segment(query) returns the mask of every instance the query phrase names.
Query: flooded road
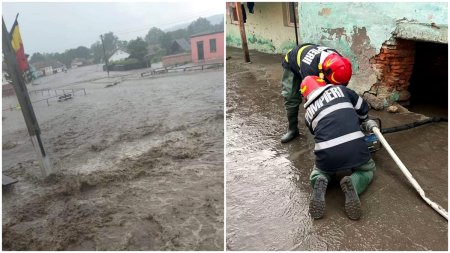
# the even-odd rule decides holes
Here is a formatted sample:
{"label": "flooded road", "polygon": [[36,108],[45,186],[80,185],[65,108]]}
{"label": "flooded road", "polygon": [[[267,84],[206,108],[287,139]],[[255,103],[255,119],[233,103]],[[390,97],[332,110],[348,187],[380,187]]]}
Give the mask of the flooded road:
{"label": "flooded road", "polygon": [[[41,83],[30,89],[55,88],[86,88],[87,95],[77,93],[73,99],[64,102],[50,101],[50,107],[45,103],[35,103],[34,107],[42,132],[42,138],[57,174],[42,181],[39,168],[20,110],[3,111],[3,173],[20,181],[11,189],[3,191],[3,213],[2,217],[3,237],[3,249],[8,250],[223,250],[223,244],[223,88],[223,69],[199,72],[170,74],[156,78],[140,78],[140,71],[120,72],[111,72],[115,77],[105,78],[106,74],[96,66],[87,66],[37,80]],[[16,102],[13,98],[3,99],[3,109]],[[32,94],[32,101],[38,100],[44,95]]]}
{"label": "flooded road", "polygon": [[[227,75],[227,159],[226,181],[227,189],[227,218],[226,238],[228,250],[447,250],[447,221],[428,206],[413,189],[386,151],[382,149],[373,155],[377,168],[373,182],[361,197],[363,212],[362,220],[354,221],[347,218],[344,209],[344,197],[338,184],[334,182],[329,185],[327,193],[327,208],[324,219],[313,221],[308,212],[309,196],[312,190],[308,180],[314,161],[312,136],[307,130],[303,119],[304,111],[302,105],[300,112],[300,137],[287,144],[281,144],[279,139],[286,130],[287,121],[280,91],[281,64],[282,56],[251,52],[251,64],[243,63],[242,50],[227,48]],[[385,135],[387,140],[431,199],[446,208],[448,204],[447,122],[431,124],[401,132]],[[371,111],[370,115],[382,118],[384,128],[412,122],[424,117],[413,113],[399,114]]]}

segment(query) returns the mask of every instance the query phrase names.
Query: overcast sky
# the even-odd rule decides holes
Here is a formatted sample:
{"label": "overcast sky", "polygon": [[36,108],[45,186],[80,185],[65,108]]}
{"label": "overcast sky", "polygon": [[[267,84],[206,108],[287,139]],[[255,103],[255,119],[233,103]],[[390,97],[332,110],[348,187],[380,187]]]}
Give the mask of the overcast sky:
{"label": "overcast sky", "polygon": [[2,14],[8,30],[12,27],[16,14],[20,13],[18,20],[26,54],[32,54],[36,52],[62,52],[68,49],[83,46],[88,47],[99,39],[99,35],[111,31],[122,40],[134,39],[138,36],[144,37],[150,28],[154,26],[165,29],[175,25],[192,21],[200,17],[206,17],[225,12],[225,3],[221,1],[190,1],[192,2],[164,3],[121,3],[117,2],[109,3],[91,3],[87,2],[71,3],[32,3],[2,2]]}

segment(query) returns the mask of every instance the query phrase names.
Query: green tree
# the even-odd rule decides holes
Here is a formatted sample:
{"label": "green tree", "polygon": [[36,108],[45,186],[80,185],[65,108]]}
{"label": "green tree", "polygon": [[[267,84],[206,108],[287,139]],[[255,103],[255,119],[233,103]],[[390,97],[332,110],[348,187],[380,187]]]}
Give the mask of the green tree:
{"label": "green tree", "polygon": [[158,44],[160,41],[160,37],[165,34],[162,30],[156,27],[152,27],[149,31],[145,37],[145,41],[149,44]]}
{"label": "green tree", "polygon": [[30,59],[29,62],[30,64],[35,63],[41,61],[45,61],[46,59],[44,55],[38,52],[37,53],[33,53],[33,54]]}
{"label": "green tree", "polygon": [[113,32],[108,32],[110,33],[103,34],[103,41],[107,58],[108,58],[113,55],[116,50],[118,47],[119,41],[118,37],[113,34]]}
{"label": "green tree", "polygon": [[100,41],[98,41],[91,45],[90,50],[94,60],[94,63],[99,63],[103,61],[104,59],[103,53],[103,49]]}
{"label": "green tree", "polygon": [[170,47],[173,40],[172,35],[169,33],[165,33],[159,38],[159,42],[162,48],[163,47],[166,51],[167,52],[169,52]]}
{"label": "green tree", "polygon": [[138,37],[137,38],[136,40],[131,40],[129,41],[127,46],[127,50],[130,55],[130,58],[133,58],[141,60],[141,61],[144,60],[145,55],[147,55],[147,44],[142,38]]}
{"label": "green tree", "polygon": [[91,53],[89,48],[83,46],[79,46],[79,47],[75,49],[73,53],[74,53],[75,58],[82,58],[86,59],[90,58]]}
{"label": "green tree", "polygon": [[183,38],[187,39],[189,37],[188,33],[186,29],[179,29],[171,32],[167,32],[171,34],[171,38],[174,39],[179,39]]}
{"label": "green tree", "polygon": [[222,22],[218,24],[214,25],[214,30],[215,32],[220,31],[224,31],[224,22],[222,19]]}
{"label": "green tree", "polygon": [[214,26],[206,19],[201,17],[191,23],[187,28],[187,33],[188,31],[189,36],[196,34],[202,33],[211,32],[214,30]]}
{"label": "green tree", "polygon": [[127,46],[128,42],[125,40],[119,40],[117,45],[119,49],[120,48],[123,49],[127,48]]}

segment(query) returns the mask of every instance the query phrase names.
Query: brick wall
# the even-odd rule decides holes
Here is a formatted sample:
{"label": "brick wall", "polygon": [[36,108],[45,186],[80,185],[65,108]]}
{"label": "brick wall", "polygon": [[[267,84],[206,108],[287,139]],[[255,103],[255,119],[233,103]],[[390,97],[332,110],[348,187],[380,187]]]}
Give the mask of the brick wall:
{"label": "brick wall", "polygon": [[415,47],[415,43],[414,41],[391,38],[391,39],[383,43],[379,54],[371,58],[370,61],[372,68],[375,72],[377,77],[377,83],[373,86],[371,90],[376,93],[379,98],[391,97],[391,102],[396,101],[406,101],[409,99],[410,95],[408,91],[409,81],[414,67]]}
{"label": "brick wall", "polygon": [[161,60],[163,64],[164,67],[173,66],[173,65],[182,64],[189,62],[191,62],[191,53],[182,53],[184,54],[179,54],[166,56],[162,57]]}

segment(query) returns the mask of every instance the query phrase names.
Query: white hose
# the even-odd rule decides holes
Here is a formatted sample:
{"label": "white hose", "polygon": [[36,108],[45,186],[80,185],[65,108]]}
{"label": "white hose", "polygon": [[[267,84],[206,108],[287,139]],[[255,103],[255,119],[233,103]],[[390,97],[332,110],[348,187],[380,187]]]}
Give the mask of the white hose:
{"label": "white hose", "polygon": [[373,127],[372,130],[379,139],[383,145],[409,181],[424,200],[436,211],[441,215],[448,220],[448,212],[442,207],[425,196],[425,193],[418,183],[414,178],[389,145],[381,133],[378,127]]}

